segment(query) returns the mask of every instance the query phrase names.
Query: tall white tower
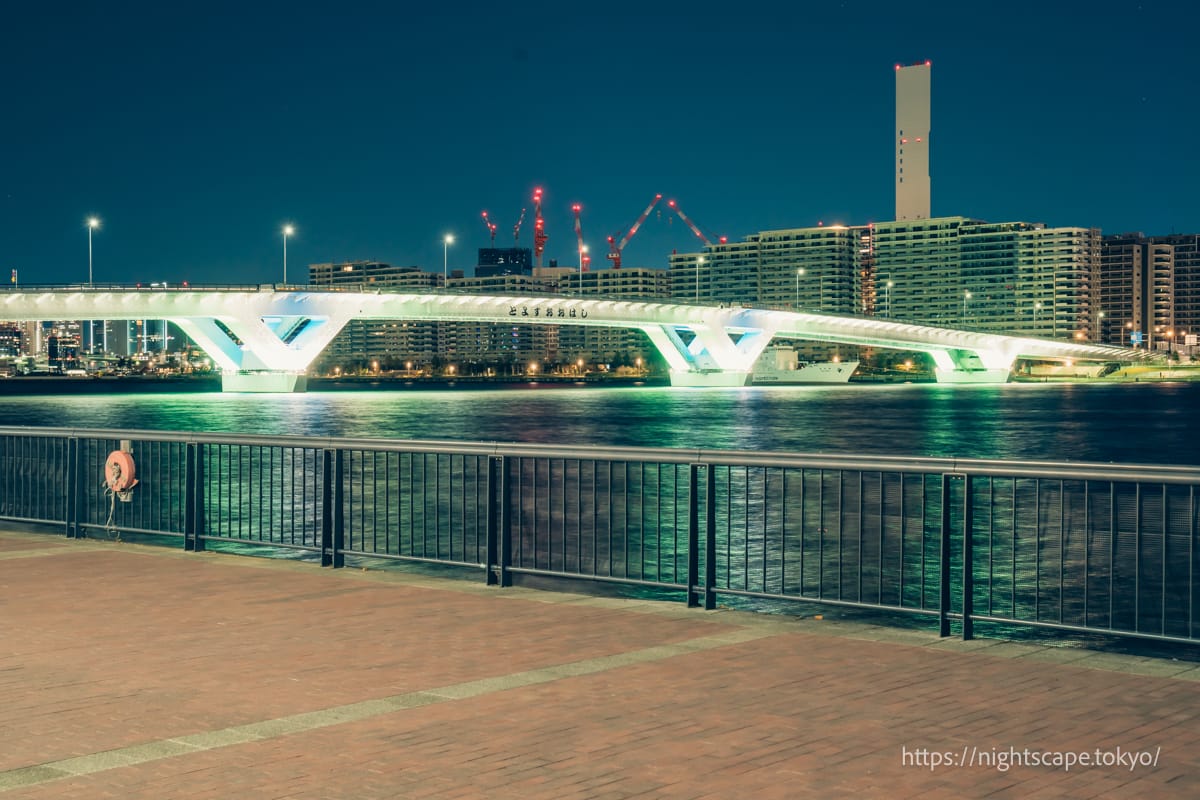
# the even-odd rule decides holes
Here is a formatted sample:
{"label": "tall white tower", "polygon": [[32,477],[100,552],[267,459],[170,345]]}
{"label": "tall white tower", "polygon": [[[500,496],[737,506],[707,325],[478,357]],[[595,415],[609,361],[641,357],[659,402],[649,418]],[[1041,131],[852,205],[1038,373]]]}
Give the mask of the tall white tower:
{"label": "tall white tower", "polygon": [[929,143],[931,112],[930,85],[931,63],[926,61],[908,66],[896,65],[896,169],[895,220],[928,219],[931,214],[929,160]]}

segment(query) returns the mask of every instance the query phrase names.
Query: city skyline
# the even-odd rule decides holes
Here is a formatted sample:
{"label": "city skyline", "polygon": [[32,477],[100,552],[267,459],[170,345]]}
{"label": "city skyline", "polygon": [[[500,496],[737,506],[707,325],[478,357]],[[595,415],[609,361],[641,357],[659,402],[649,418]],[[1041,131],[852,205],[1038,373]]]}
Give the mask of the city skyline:
{"label": "city skyline", "polygon": [[[95,282],[172,281],[251,283],[282,280],[285,223],[290,277],[295,283],[311,263],[368,259],[471,272],[477,248],[490,244],[481,210],[497,224],[496,246],[509,246],[522,207],[528,209],[519,244],[532,247],[533,188],[544,188],[548,262],[577,265],[571,205],[580,202],[593,268],[607,267],[605,236],[625,231],[656,193],[675,200],[706,233],[737,240],[761,230],[892,220],[893,64],[932,61],[932,213],[1161,234],[1200,229],[1195,185],[1200,171],[1189,147],[1197,112],[1185,103],[1197,76],[1187,57],[1187,23],[1196,12],[1153,3],[1123,3],[1099,19],[1080,3],[1050,10],[1027,2],[954,12],[936,3],[912,12],[886,4],[846,2],[804,12],[777,4],[754,4],[737,20],[615,6],[604,17],[570,9],[459,7],[406,13],[355,6],[305,12],[264,4],[235,14],[231,4],[163,8],[152,5],[72,12],[21,8],[3,38],[5,71],[13,76],[11,120],[0,137],[6,157],[0,269],[19,270],[21,283],[87,281],[89,218],[94,217]],[[649,220],[625,251],[624,265],[665,268],[670,253],[697,250],[700,242],[665,210]],[[1137,58],[1118,61],[1104,42],[1119,34]]]}

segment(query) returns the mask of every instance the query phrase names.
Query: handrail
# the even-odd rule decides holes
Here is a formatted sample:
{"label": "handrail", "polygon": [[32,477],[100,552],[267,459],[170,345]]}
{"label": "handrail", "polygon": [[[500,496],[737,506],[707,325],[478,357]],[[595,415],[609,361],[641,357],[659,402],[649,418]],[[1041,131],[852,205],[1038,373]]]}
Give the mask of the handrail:
{"label": "handrail", "polygon": [[1200,484],[1200,467],[1158,464],[1123,464],[1096,462],[1039,461],[938,457],[871,455],[867,456],[814,453],[639,447],[596,445],[552,445],[536,443],[285,435],[266,435],[239,433],[113,429],[57,428],[22,426],[0,426],[0,436],[22,436],[42,438],[81,438],[284,447],[466,455],[557,458],[729,466],[741,466],[919,473],[950,473],[976,476],[1185,484]]}

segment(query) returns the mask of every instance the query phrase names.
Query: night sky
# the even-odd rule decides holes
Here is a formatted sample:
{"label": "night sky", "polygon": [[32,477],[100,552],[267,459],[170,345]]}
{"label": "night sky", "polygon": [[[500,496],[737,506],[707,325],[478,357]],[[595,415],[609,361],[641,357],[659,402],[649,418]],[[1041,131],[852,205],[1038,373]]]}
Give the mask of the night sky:
{"label": "night sky", "polygon": [[[22,284],[87,281],[87,216],[103,221],[95,235],[95,282],[259,283],[281,279],[283,224],[297,226],[288,243],[289,278],[301,281],[310,262],[371,259],[441,271],[444,234],[453,233],[449,267],[470,269],[489,238],[479,213],[486,208],[499,225],[496,244],[509,247],[521,208],[530,208],[519,244],[532,246],[532,191],[544,187],[549,260],[577,264],[571,204],[583,203],[583,229],[596,266],[605,265],[606,236],[628,227],[657,192],[674,199],[706,232],[735,240],[764,229],[886,220],[893,217],[894,64],[932,60],[932,213],[1162,234],[1200,231],[1199,60],[1194,55],[1199,11],[1183,2],[771,3],[649,2],[271,3],[243,2],[12,3],[0,23],[0,202],[0,268],[5,281],[16,267]],[[651,218],[625,251],[625,266],[665,267],[670,250],[695,251],[699,243],[678,219]]]}

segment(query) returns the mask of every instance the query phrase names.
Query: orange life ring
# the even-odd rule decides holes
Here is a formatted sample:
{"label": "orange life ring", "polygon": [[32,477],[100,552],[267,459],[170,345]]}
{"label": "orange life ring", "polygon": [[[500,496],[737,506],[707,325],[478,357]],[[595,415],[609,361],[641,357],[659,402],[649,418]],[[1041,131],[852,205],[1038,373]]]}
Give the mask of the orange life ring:
{"label": "orange life ring", "polygon": [[104,469],[104,480],[110,491],[117,492],[128,491],[137,485],[135,463],[131,454],[120,450],[114,450],[108,455]]}

